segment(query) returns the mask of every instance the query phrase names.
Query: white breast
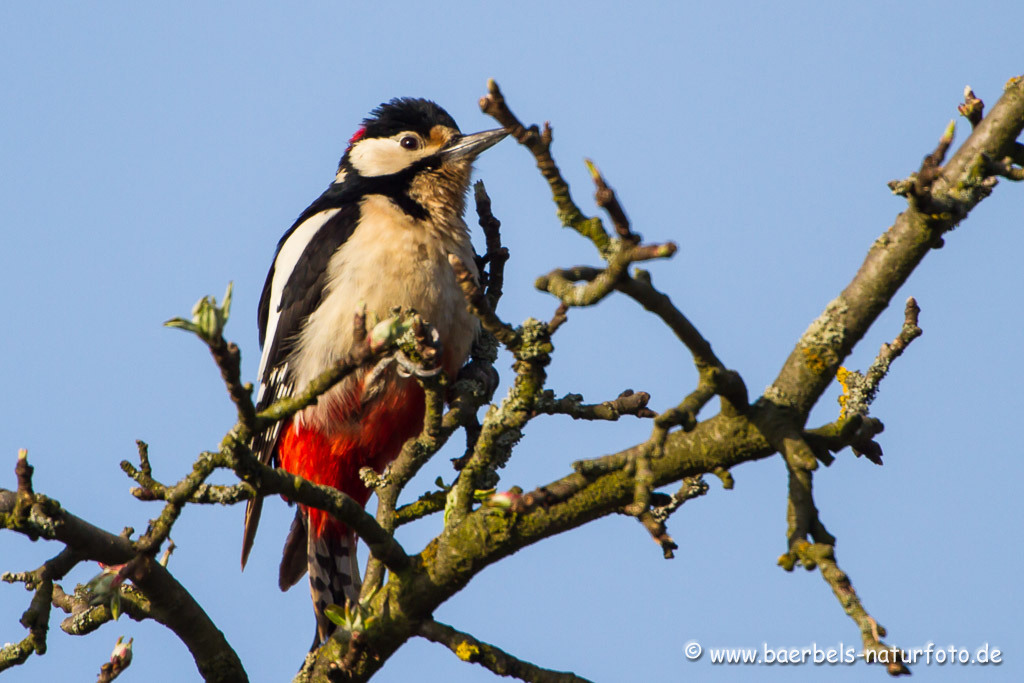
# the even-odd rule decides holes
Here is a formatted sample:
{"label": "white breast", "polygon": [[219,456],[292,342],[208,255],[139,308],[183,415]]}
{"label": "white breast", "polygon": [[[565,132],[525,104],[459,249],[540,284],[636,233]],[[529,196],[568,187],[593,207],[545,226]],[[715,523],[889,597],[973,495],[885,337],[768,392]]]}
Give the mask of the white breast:
{"label": "white breast", "polygon": [[326,295],[318,308],[312,313],[301,331],[292,362],[297,387],[302,387],[349,352],[352,342],[353,315],[361,304],[365,304],[371,321],[388,317],[393,307],[413,308],[438,330],[447,353],[461,361],[467,356],[477,327],[476,321],[467,311],[463,296],[447,258],[448,253],[456,254],[476,274],[473,252],[464,223],[449,227],[413,220],[384,196],[372,195],[362,201],[362,217],[359,227],[335,253],[329,262]]}

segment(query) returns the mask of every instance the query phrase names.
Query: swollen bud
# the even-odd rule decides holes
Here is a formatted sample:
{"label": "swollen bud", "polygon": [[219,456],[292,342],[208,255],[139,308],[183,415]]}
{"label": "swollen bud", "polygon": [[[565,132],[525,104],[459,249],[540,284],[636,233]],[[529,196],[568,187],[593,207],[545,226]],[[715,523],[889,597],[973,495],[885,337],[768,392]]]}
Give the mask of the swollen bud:
{"label": "swollen bud", "polygon": [[175,318],[165,322],[164,326],[182,329],[191,332],[207,341],[212,341],[221,338],[224,327],[229,317],[232,298],[233,283],[229,283],[223,299],[223,304],[218,306],[215,298],[211,296],[205,296],[196,302],[192,310],[192,317],[191,321],[180,318]]}

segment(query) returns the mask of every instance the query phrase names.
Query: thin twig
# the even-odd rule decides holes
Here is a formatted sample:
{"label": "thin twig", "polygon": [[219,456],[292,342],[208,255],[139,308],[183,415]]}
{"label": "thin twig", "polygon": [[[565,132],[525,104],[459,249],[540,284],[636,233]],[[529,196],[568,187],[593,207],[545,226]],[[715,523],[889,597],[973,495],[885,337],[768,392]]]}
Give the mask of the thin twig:
{"label": "thin twig", "polygon": [[486,277],[486,295],[491,309],[495,311],[502,294],[504,277],[504,267],[509,258],[509,250],[501,245],[500,222],[492,213],[491,199],[487,193],[483,181],[477,181],[474,185],[474,196],[479,225],[485,234],[486,246],[486,253],[482,260],[487,264]]}
{"label": "thin twig", "polygon": [[879,639],[887,633],[865,609],[853,587],[848,575],[839,568],[835,558],[834,545],[826,543],[810,543],[804,542],[796,546],[793,550],[807,569],[819,568],[822,577],[829,585],[843,609],[857,625],[860,631],[867,662],[883,663],[890,675],[909,675],[910,671],[903,663],[904,656],[899,649],[887,645]]}
{"label": "thin twig", "polygon": [[550,125],[545,122],[543,132],[535,125],[526,128],[510,110],[496,82],[492,78],[488,83],[488,94],[481,98],[479,103],[482,111],[492,117],[508,130],[517,141],[528,148],[533,155],[540,171],[549,184],[556,207],[558,217],[563,226],[572,228],[591,241],[603,256],[609,248],[611,241],[599,218],[586,217],[572,199],[568,185],[562,176],[550,153],[550,148],[553,137]]}
{"label": "thin twig", "polygon": [[490,644],[482,642],[468,634],[436,621],[428,620],[421,624],[418,635],[448,648],[462,661],[480,664],[497,675],[511,677],[532,683],[589,683],[589,681],[572,673],[549,670],[517,658]]}
{"label": "thin twig", "polygon": [[710,489],[701,476],[684,478],[679,490],[670,496],[657,495],[668,500],[659,500],[655,503],[652,495],[653,507],[643,512],[638,518],[641,523],[650,534],[652,538],[662,548],[664,559],[674,559],[674,551],[679,548],[667,531],[666,523],[669,517],[687,501],[705,495]]}
{"label": "thin twig", "polygon": [[584,159],[596,187],[595,199],[598,206],[606,210],[611,218],[617,234],[622,239],[635,244],[640,243],[641,237],[632,232],[629,221],[613,190],[608,186],[606,181],[594,162],[589,159]]}
{"label": "thin twig", "polygon": [[651,418],[657,414],[646,406],[651,396],[645,392],[624,391],[616,399],[598,404],[584,404],[582,395],[570,394],[555,400],[553,391],[547,390],[539,396],[534,406],[535,414],[566,414],[574,419],[615,421],[625,414],[643,418]]}
{"label": "thin twig", "polygon": [[515,330],[498,318],[483,292],[464,263],[455,254],[449,254],[448,259],[456,275],[457,281],[464,294],[469,310],[480,320],[483,327],[500,341],[511,349],[516,347],[519,343],[519,335]]}

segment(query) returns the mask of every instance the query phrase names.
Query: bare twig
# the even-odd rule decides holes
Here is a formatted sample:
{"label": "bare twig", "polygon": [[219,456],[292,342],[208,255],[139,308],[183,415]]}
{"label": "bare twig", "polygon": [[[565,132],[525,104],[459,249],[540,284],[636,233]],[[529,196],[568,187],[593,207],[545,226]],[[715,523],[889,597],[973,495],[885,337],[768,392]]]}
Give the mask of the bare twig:
{"label": "bare twig", "polygon": [[607,184],[604,178],[592,160],[586,158],[585,162],[596,187],[595,199],[598,206],[606,210],[611,218],[617,234],[622,239],[635,244],[640,243],[641,236],[634,234],[631,230],[629,221],[613,190]]}
{"label": "bare twig", "polygon": [[625,414],[645,418],[653,417],[657,414],[646,407],[651,396],[644,392],[625,391],[614,400],[596,404],[584,404],[582,395],[570,394],[555,400],[553,391],[547,390],[539,396],[534,406],[534,411],[539,414],[566,414],[574,419],[615,421]]}
{"label": "bare twig", "polygon": [[924,202],[927,206],[922,208],[930,208],[928,201],[932,185],[942,171],[941,165],[953,141],[955,130],[955,121],[950,121],[939,141],[934,151],[925,157],[915,179],[913,196],[920,202]]}
{"label": "bare twig", "polygon": [[549,184],[556,207],[559,220],[563,226],[572,228],[591,241],[603,256],[609,248],[611,241],[599,218],[590,218],[585,216],[572,199],[568,186],[549,152],[553,136],[550,125],[546,122],[542,133],[537,126],[525,127],[515,116],[508,107],[502,94],[495,81],[491,78],[488,82],[488,94],[481,98],[479,103],[482,111],[496,119],[521,144],[527,147],[533,155],[540,171]]}
{"label": "bare twig", "polygon": [[1024,180],[1024,169],[1019,165],[1013,165],[1024,163],[1009,156],[1000,160],[988,159],[987,163],[989,172],[1012,181],[1018,182]]}
{"label": "bare twig", "polygon": [[502,294],[504,275],[504,267],[509,258],[508,248],[502,247],[500,233],[500,221],[492,214],[491,200],[485,189],[483,181],[477,181],[474,185],[474,195],[479,224],[485,234],[486,246],[487,251],[481,260],[481,265],[487,264],[486,277],[486,295],[491,309],[495,311]]}
{"label": "bare twig", "polygon": [[664,559],[674,559],[674,551],[679,548],[667,531],[666,523],[669,517],[688,500],[705,495],[709,487],[700,476],[684,478],[681,486],[678,491],[670,496],[658,493],[659,499],[655,500],[652,495],[653,507],[643,512],[638,518],[641,523],[650,534],[652,538],[662,548]]}
{"label": "bare twig", "polygon": [[[637,262],[660,258],[669,258],[678,250],[673,242],[648,245],[633,245],[627,242],[615,242],[620,247],[608,254],[608,268],[592,271],[579,268],[565,269],[557,269],[544,276],[539,277],[535,282],[535,288],[551,293],[568,306],[591,306],[597,304],[615,289],[620,281],[624,278],[630,265]],[[574,284],[576,274],[582,272],[594,274],[585,284]]]}
{"label": "bare twig", "polygon": [[480,319],[482,326],[500,341],[511,349],[515,348],[520,342],[518,333],[508,325],[500,320],[494,312],[488,299],[475,281],[471,273],[457,256],[449,253],[448,259],[456,275],[457,280],[466,299],[469,310]]}

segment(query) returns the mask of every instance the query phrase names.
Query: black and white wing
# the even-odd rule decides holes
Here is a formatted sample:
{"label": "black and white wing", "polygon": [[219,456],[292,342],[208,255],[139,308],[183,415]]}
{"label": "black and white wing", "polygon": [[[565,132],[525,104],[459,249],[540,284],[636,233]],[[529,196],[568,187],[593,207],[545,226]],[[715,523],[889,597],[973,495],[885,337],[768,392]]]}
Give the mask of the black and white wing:
{"label": "black and white wing", "polygon": [[[289,365],[289,357],[304,322],[321,302],[330,258],[354,231],[358,216],[358,203],[349,200],[341,185],[333,185],[304,212],[279,241],[276,254],[265,283],[259,304],[258,323],[262,354],[258,373],[260,382],[257,398],[257,412],[264,410],[278,400],[291,396],[296,391]],[[274,463],[282,423],[277,423],[252,439],[251,448],[254,455],[264,464]],[[262,497],[248,501],[243,534],[242,563],[244,567],[252,546],[262,507]]]}

